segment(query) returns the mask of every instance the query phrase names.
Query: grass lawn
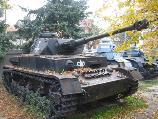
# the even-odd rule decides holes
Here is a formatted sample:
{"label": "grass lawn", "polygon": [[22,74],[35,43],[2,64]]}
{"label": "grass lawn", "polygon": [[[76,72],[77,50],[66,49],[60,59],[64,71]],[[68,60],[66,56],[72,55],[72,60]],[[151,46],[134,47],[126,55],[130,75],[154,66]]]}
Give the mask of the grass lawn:
{"label": "grass lawn", "polygon": [[152,86],[158,85],[158,78],[153,79],[149,80],[139,81],[139,90],[143,90],[149,87],[153,87]]}

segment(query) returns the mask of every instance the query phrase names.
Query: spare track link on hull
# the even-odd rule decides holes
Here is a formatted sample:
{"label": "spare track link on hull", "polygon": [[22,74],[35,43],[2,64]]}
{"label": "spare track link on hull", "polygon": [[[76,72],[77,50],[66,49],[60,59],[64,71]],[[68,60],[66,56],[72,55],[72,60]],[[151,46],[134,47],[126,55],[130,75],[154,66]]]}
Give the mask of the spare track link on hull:
{"label": "spare track link on hull", "polygon": [[[78,99],[78,95],[74,94],[70,95],[62,95],[59,80],[55,79],[52,79],[44,77],[38,76],[37,74],[35,75],[27,73],[11,70],[5,70],[3,73],[3,81],[4,85],[8,92],[9,92],[19,97],[20,97],[21,101],[27,103],[26,99],[26,95],[32,93],[38,92],[42,98],[42,96],[44,96],[48,98],[49,102],[48,110],[46,115],[46,119],[51,119],[63,117],[72,113],[77,110]],[[39,92],[40,90],[39,88],[37,89],[30,86],[34,84],[30,84],[35,82],[32,81],[37,81],[38,86],[35,87],[40,87],[40,84],[45,84],[45,86],[50,88],[46,90],[49,90],[47,94],[43,94],[41,90],[41,92]],[[18,79],[15,78],[20,78],[20,80]]]}

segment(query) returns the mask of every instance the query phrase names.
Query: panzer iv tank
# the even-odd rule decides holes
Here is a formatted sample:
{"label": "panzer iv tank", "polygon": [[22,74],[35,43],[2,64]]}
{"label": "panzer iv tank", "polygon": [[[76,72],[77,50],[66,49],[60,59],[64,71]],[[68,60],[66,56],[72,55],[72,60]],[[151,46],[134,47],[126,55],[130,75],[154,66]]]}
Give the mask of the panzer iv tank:
{"label": "panzer iv tank", "polygon": [[[66,116],[77,110],[78,106],[98,100],[111,97],[115,97],[122,98],[132,94],[136,92],[138,87],[139,72],[132,70],[126,70],[121,68],[108,66],[107,61],[105,57],[89,56],[82,55],[83,45],[87,43],[104,37],[108,37],[110,35],[108,33],[102,34],[97,36],[75,40],[71,39],[63,39],[55,38],[53,34],[47,32],[40,35],[35,41],[30,54],[26,54],[19,56],[11,58],[10,61],[12,65],[8,66],[4,66],[3,77],[3,82],[5,87],[9,92],[14,94],[20,97],[22,101],[26,101],[28,97],[27,95],[33,93],[38,93],[40,98],[36,98],[40,100],[44,96],[48,101],[48,111],[45,110],[47,114],[46,118],[54,118],[59,117]],[[141,30],[147,28],[148,24],[147,20],[143,20],[137,22],[130,26],[114,31],[112,35],[127,31],[136,30]],[[44,108],[41,103],[41,109]]]}

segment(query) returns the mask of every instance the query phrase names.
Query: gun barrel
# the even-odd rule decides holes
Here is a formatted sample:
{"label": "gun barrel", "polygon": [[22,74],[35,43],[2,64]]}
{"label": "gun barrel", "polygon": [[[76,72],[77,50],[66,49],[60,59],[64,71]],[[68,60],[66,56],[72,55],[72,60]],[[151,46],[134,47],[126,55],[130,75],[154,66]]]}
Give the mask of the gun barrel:
{"label": "gun barrel", "polygon": [[[135,30],[140,31],[140,30],[148,28],[149,22],[145,19],[143,19],[143,20],[135,22],[134,24],[124,28],[113,31],[111,35],[113,35],[124,32],[129,31]],[[110,34],[109,33],[105,33],[100,35],[94,36],[93,36],[86,38],[82,38],[78,40],[76,40],[74,45],[76,46],[85,44],[89,42],[89,41],[93,41],[98,39],[110,36]]]}

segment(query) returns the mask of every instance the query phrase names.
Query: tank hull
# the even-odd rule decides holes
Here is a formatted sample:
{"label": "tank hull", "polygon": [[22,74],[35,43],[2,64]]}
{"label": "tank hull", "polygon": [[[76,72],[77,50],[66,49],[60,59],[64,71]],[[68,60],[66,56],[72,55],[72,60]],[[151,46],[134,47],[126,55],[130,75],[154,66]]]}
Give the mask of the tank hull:
{"label": "tank hull", "polygon": [[[66,116],[76,111],[78,106],[81,105],[99,100],[106,98],[122,98],[132,94],[136,92],[138,87],[138,81],[137,77],[133,77],[131,72],[130,71],[126,71],[122,69],[120,70],[125,72],[123,73],[129,77],[127,78],[120,78],[116,76],[114,76],[108,77],[108,76],[91,79],[87,79],[88,84],[87,85],[79,83],[78,85],[78,79],[68,79],[69,81],[60,77],[57,77],[53,75],[40,72],[34,72],[27,70],[14,67],[10,67],[8,66],[4,68],[3,77],[3,81],[6,88],[9,92],[20,97],[22,101],[26,101],[27,94],[33,93],[37,93],[37,92],[41,95],[38,95],[42,97],[44,96],[48,98],[49,102],[48,106],[49,108],[47,113],[49,118],[50,117],[54,117],[53,113],[54,115],[55,113],[55,117],[59,117]],[[40,92],[39,89],[42,89],[38,87],[42,84],[44,84],[44,90]],[[52,90],[54,91],[50,91],[51,85],[58,85]],[[28,84],[30,84],[31,82],[31,88],[29,88]],[[67,88],[70,86],[71,84],[71,88]],[[74,88],[76,89],[74,90],[70,90]],[[55,111],[54,107],[56,107]]]}

